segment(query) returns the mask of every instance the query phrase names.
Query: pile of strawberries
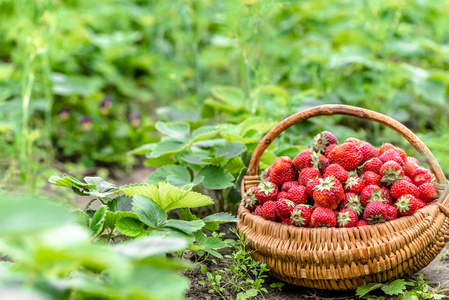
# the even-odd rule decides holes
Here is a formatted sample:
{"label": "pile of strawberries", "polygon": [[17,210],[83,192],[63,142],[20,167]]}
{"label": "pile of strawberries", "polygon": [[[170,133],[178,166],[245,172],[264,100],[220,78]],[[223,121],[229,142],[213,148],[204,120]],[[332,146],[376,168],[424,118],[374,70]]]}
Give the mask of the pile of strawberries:
{"label": "pile of strawberries", "polygon": [[369,143],[355,138],[349,138],[339,145],[335,135],[325,130],[313,138],[313,147],[300,152],[293,160],[286,156],[280,157],[267,169],[266,178],[256,186],[248,189],[243,200],[245,207],[255,215],[287,225],[302,227],[353,227],[390,221],[402,216],[412,215],[415,211],[429,204],[437,198],[437,190],[432,182],[432,173],[422,166],[416,158],[408,156],[402,149],[386,142],[378,150]]}

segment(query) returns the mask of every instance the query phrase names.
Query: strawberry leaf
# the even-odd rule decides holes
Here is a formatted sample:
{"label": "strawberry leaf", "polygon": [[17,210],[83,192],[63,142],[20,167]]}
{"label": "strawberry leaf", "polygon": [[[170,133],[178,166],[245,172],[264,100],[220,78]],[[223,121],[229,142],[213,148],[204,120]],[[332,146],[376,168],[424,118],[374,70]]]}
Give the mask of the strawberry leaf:
{"label": "strawberry leaf", "polygon": [[359,297],[362,297],[366,295],[372,291],[383,287],[385,285],[381,283],[370,283],[370,284],[359,286],[356,291],[356,295]]}
{"label": "strawberry leaf", "polygon": [[405,280],[403,279],[399,279],[387,284],[383,285],[381,289],[387,294],[392,295],[398,295],[403,293],[406,288]]}
{"label": "strawberry leaf", "polygon": [[139,195],[135,195],[133,198],[133,208],[135,212],[139,219],[147,225],[152,228],[160,228],[167,220],[168,215],[161,207],[150,198],[145,196]]}

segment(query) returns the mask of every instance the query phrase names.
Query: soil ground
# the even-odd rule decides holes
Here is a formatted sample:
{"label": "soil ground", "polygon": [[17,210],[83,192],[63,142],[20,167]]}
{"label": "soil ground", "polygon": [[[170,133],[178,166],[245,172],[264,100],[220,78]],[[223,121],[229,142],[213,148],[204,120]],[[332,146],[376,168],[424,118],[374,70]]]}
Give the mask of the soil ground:
{"label": "soil ground", "polygon": [[[264,299],[277,300],[318,299],[355,299],[355,292],[347,292],[325,291],[320,290],[304,288],[285,283],[281,291],[270,287],[270,284],[279,282],[280,281],[270,276],[265,281],[264,286],[269,292],[264,295]],[[415,280],[419,275],[424,274],[426,279],[430,281],[435,285],[449,286],[449,247],[447,246],[438,257],[425,268],[406,280]],[[201,274],[200,268],[195,269],[184,273],[191,280],[191,285],[186,295],[187,300],[195,300],[199,299],[210,300],[215,300],[224,299],[216,294],[212,294],[208,293],[209,288],[199,284],[198,281],[202,280],[206,281],[206,275]],[[136,170],[130,175],[115,182],[118,185],[124,185],[132,183],[143,183],[152,172],[154,170],[150,168],[141,168]],[[217,261],[217,265],[211,261],[207,261],[208,272],[213,272],[220,268],[225,264],[230,262],[225,258],[221,261]],[[235,225],[222,225],[220,231],[225,233],[225,238],[236,238],[229,230]],[[77,196],[76,201],[83,207],[88,201],[88,197]],[[226,299],[234,299],[228,291],[224,295]],[[225,250],[222,254],[226,254]]]}

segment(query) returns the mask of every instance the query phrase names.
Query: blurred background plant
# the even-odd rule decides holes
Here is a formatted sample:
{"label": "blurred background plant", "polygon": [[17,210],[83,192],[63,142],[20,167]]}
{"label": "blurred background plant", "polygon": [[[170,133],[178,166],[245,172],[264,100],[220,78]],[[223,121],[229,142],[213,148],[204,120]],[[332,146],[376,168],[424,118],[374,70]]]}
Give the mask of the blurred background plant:
{"label": "blurred background plant", "polygon": [[[325,103],[341,103],[359,106],[381,112],[401,121],[418,134],[435,154],[445,171],[449,172],[448,146],[446,141],[448,129],[449,39],[449,0],[426,1],[410,0],[360,1],[356,2],[320,0],[299,2],[262,0],[197,1],[187,0],[168,1],[74,0],[0,0],[0,117],[1,185],[23,184],[34,191],[41,190],[47,177],[56,169],[77,174],[102,171],[102,176],[119,177],[143,162],[127,152],[140,146],[154,143],[167,136],[155,127],[156,121],[188,123],[192,131],[205,126],[225,126],[214,138],[223,143],[242,143],[245,147],[242,153],[250,153],[260,137],[270,126],[240,130],[247,118],[260,118],[268,123],[278,121],[304,108]],[[290,129],[277,140],[272,150],[275,155],[293,153],[294,148],[306,147],[310,136],[324,129],[332,128],[340,139],[355,135],[378,145],[383,142],[393,142],[407,149],[410,155],[419,155],[392,130],[370,122],[346,117],[336,116],[313,119]],[[158,161],[150,151],[139,151],[148,156],[147,166],[180,165],[190,171],[191,179],[199,169],[185,161],[185,152]],[[234,181],[244,163],[234,156],[221,162]],[[205,155],[213,160],[220,146],[203,145],[192,149],[192,155]],[[233,170],[224,166],[234,162]]]}

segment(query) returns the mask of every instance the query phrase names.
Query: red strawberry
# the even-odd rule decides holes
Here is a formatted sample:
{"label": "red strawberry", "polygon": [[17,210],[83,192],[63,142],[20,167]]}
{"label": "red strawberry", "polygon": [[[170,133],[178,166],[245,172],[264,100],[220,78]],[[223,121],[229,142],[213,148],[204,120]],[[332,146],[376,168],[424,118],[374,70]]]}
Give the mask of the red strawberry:
{"label": "red strawberry", "polygon": [[344,143],[351,143],[357,146],[360,146],[362,142],[362,141],[356,138],[352,137],[348,138],[347,138]]}
{"label": "red strawberry", "polygon": [[311,214],[312,214],[315,208],[316,207],[306,204],[300,204],[296,206],[299,207],[303,207],[308,209],[310,213]]}
{"label": "red strawberry", "polygon": [[296,204],[296,205],[301,204],[305,204],[307,201],[307,197],[306,188],[303,186],[299,185],[290,189],[286,196],[286,198],[290,200]]}
{"label": "red strawberry", "polygon": [[276,202],[272,201],[267,201],[262,205],[262,209],[263,217],[268,220],[274,221],[277,219],[276,206]]}
{"label": "red strawberry", "polygon": [[365,171],[362,176],[362,179],[365,183],[365,185],[375,185],[380,186],[382,177],[379,175],[375,173],[370,171]]}
{"label": "red strawberry", "polygon": [[313,190],[314,192],[313,188],[320,183],[319,179],[317,179],[313,181],[306,186],[306,193],[311,197],[313,197]]}
{"label": "red strawberry", "polygon": [[263,217],[263,210],[262,205],[258,205],[255,209],[254,212],[251,213],[254,214],[254,215]]}
{"label": "red strawberry", "polygon": [[418,208],[416,209],[420,209],[426,206],[428,204],[422,200],[418,198],[417,200],[418,204]]}
{"label": "red strawberry", "polygon": [[387,204],[392,205],[393,203],[393,199],[390,193],[390,190],[389,189],[385,187],[381,187],[381,192],[383,197],[387,200]]}
{"label": "red strawberry", "polygon": [[329,154],[328,158],[330,163],[332,164],[336,163],[341,165],[344,169],[349,171],[357,168],[362,160],[362,152],[358,149],[356,145],[351,143],[344,143],[344,144],[336,146]]}
{"label": "red strawberry", "polygon": [[337,217],[337,227],[342,228],[344,228],[355,227],[358,221],[358,217],[356,213],[352,210],[347,208],[344,208],[344,209],[340,211]]}
{"label": "red strawberry", "polygon": [[419,162],[413,157],[407,157],[407,159],[404,163],[404,169],[405,175],[411,177],[414,172],[419,166]]}
{"label": "red strawberry", "polygon": [[314,227],[335,227],[336,225],[336,217],[334,213],[331,209],[323,207],[316,207],[311,216],[310,224]]}
{"label": "red strawberry", "polygon": [[262,181],[268,182],[272,182],[272,181],[271,177],[267,177]]}
{"label": "red strawberry", "polygon": [[270,175],[272,182],[281,187],[283,183],[296,180],[298,175],[293,164],[292,160],[287,156],[283,156],[276,159],[270,168]]}
{"label": "red strawberry", "polygon": [[367,142],[361,142],[360,146],[358,147],[362,154],[362,159],[361,163],[363,163],[369,160],[377,157],[379,153],[378,154],[378,150],[369,143]]}
{"label": "red strawberry", "polygon": [[308,183],[316,179],[321,177],[321,174],[319,170],[315,168],[304,168],[300,173],[298,179],[299,184],[302,185],[306,186]]}
{"label": "red strawberry", "polygon": [[327,147],[324,155],[328,158],[329,157],[329,153],[338,145],[332,144]]}
{"label": "red strawberry", "polygon": [[399,155],[405,164],[406,159],[407,161],[407,156],[406,152],[402,149],[398,147],[394,147],[394,149]]}
{"label": "red strawberry", "polygon": [[419,191],[419,198],[428,203],[431,202],[437,198],[438,194],[438,192],[436,188],[433,184],[429,183],[423,183],[418,187]]}
{"label": "red strawberry", "polygon": [[291,222],[294,226],[303,227],[307,226],[309,224],[311,216],[311,211],[307,207],[303,205],[299,205],[294,208],[291,214]]}
{"label": "red strawberry", "polygon": [[419,191],[417,187],[413,184],[408,182],[405,180],[397,180],[392,186],[390,192],[391,192],[391,196],[395,199],[397,199],[404,195],[409,194],[410,194],[416,197],[419,197]]}
{"label": "red strawberry", "polygon": [[255,209],[259,204],[255,194],[256,194],[258,190],[257,187],[251,187],[245,192],[245,196],[242,201],[244,202],[244,206],[251,212],[255,210]]}
{"label": "red strawberry", "polygon": [[277,196],[276,201],[280,199],[288,199],[287,196],[288,195],[287,192],[279,192]]}
{"label": "red strawberry", "polygon": [[296,181],[288,181],[290,182],[285,182],[282,186],[281,191],[284,192],[288,192],[289,190],[290,189],[295,186],[299,185],[300,184]]}
{"label": "red strawberry", "polygon": [[410,183],[413,183],[412,179],[410,177],[406,176],[405,175],[403,180],[405,180]]}
{"label": "red strawberry", "polygon": [[393,161],[389,161],[385,163],[384,163],[381,168],[378,174],[382,176],[381,182],[383,182],[388,185],[391,185],[398,180],[403,179],[404,173],[404,172],[402,168],[397,162]]}
{"label": "red strawberry", "polygon": [[364,208],[361,202],[360,196],[356,194],[352,193],[346,193],[343,198],[340,204],[340,210],[345,209],[343,208],[348,208],[352,210],[360,217],[362,216]]}
{"label": "red strawberry", "polygon": [[292,224],[292,220],[289,218],[284,218],[286,219],[282,219],[281,224],[291,226]]}
{"label": "red strawberry", "polygon": [[344,189],[345,193],[353,193],[360,194],[364,188],[365,186],[365,184],[363,180],[359,177],[352,177],[348,178],[344,185]]}
{"label": "red strawberry", "polygon": [[388,150],[382,154],[379,158],[383,163],[385,163],[389,161],[393,161],[397,162],[400,166],[403,166],[404,162],[401,157],[396,151],[395,149],[390,149],[392,150]]}
{"label": "red strawberry", "polygon": [[279,218],[283,219],[285,218],[289,218],[291,215],[291,213],[296,205],[295,203],[290,200],[286,199],[280,199],[274,203],[276,203],[276,212]]}
{"label": "red strawberry", "polygon": [[367,226],[368,224],[368,222],[364,220],[359,220],[356,225],[356,227]]}
{"label": "red strawberry", "polygon": [[340,182],[332,176],[323,179],[319,179],[320,183],[314,187],[313,198],[317,206],[329,208],[333,210],[337,208],[344,194],[343,188]]}
{"label": "red strawberry", "polygon": [[273,201],[277,199],[278,193],[278,188],[274,183],[265,181],[263,182],[262,182],[257,186],[258,190],[255,194],[257,199],[258,199],[259,203],[263,204],[268,201]]}
{"label": "red strawberry", "polygon": [[409,195],[404,195],[399,198],[395,204],[396,209],[398,210],[398,214],[401,216],[406,216],[411,215],[418,209],[419,203],[418,204],[418,199],[412,195],[407,194]]}
{"label": "red strawberry", "polygon": [[390,221],[396,219],[397,217],[398,212],[396,208],[394,206],[388,205],[386,209],[387,215],[387,217],[386,221]]}
{"label": "red strawberry", "polygon": [[321,153],[325,153],[327,147],[332,144],[338,144],[338,141],[334,134],[331,134],[333,133],[327,131],[323,131],[314,137],[313,142],[313,148],[316,152]]}
{"label": "red strawberry", "polygon": [[311,155],[312,155],[312,164],[314,168],[319,169],[321,173],[323,173],[325,168],[326,169],[328,165],[329,167],[329,162],[327,158],[324,155],[320,154],[316,153],[318,152],[313,151]]}
{"label": "red strawberry", "polygon": [[380,169],[383,164],[381,160],[379,158],[375,157],[376,158],[371,159],[364,163],[363,167],[363,171],[365,172],[369,171],[379,174]]}
{"label": "red strawberry", "polygon": [[313,149],[309,148],[302,151],[293,159],[293,163],[297,171],[300,171],[305,168],[312,167],[312,160],[311,153],[312,155],[312,150]]}
{"label": "red strawberry", "polygon": [[365,187],[360,195],[362,205],[366,207],[369,202],[378,201],[386,203],[388,203],[388,194],[383,189],[378,186],[373,185],[369,185]]}
{"label": "red strawberry", "polygon": [[391,150],[395,148],[395,146],[389,143],[384,143],[379,149],[379,151],[380,155],[384,154],[386,151]]}
{"label": "red strawberry", "polygon": [[371,201],[373,202],[369,202],[365,209],[363,216],[363,219],[367,221],[370,225],[378,223],[381,223],[386,221],[388,217],[388,215],[387,211],[388,205],[380,201]]}
{"label": "red strawberry", "polygon": [[330,164],[325,170],[323,176],[323,178],[326,178],[330,176],[333,176],[342,183],[346,181],[347,180],[349,176],[347,171],[341,166],[337,164]]}
{"label": "red strawberry", "polygon": [[432,177],[432,175],[430,171],[423,167],[418,167],[413,173],[411,177],[413,181],[413,182],[416,186],[420,186],[420,185],[431,181]]}

